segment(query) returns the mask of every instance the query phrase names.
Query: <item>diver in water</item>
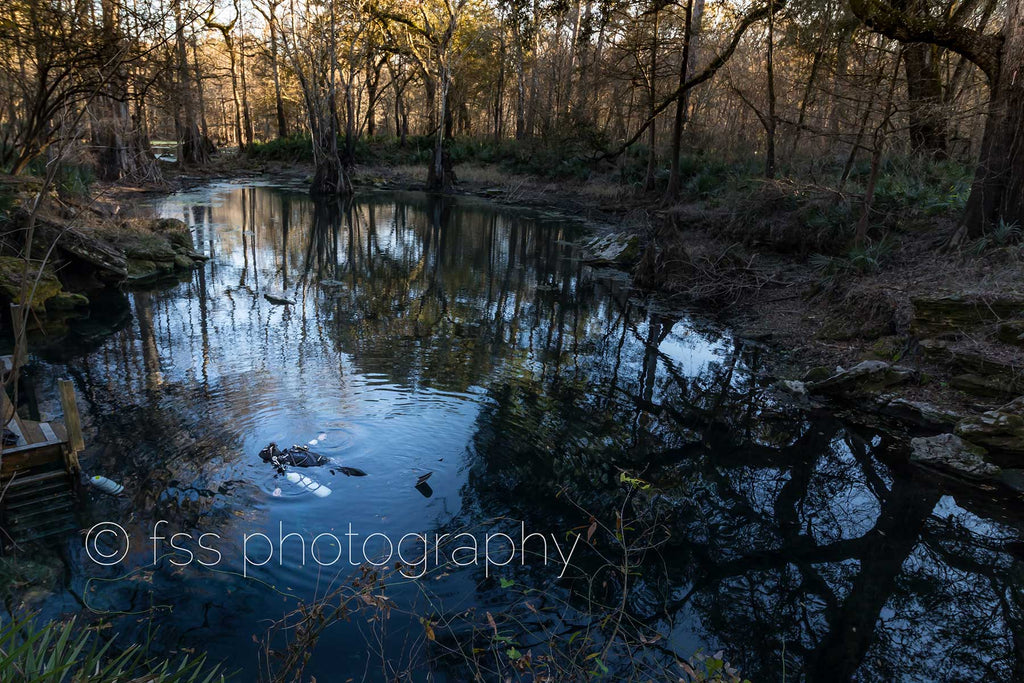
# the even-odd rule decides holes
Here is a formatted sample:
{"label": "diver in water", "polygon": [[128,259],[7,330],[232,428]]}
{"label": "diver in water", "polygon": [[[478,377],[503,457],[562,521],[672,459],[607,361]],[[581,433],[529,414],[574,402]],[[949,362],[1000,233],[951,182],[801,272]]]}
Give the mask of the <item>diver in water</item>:
{"label": "diver in water", "polygon": [[307,446],[296,445],[282,450],[278,448],[277,444],[272,442],[260,452],[261,459],[274,465],[277,470],[283,473],[286,466],[303,467],[310,467],[323,465],[329,462],[328,458],[320,454],[310,451]]}
{"label": "diver in water", "polygon": [[[312,467],[325,465],[331,462],[327,457],[312,451],[305,445],[294,445],[283,450],[279,449],[276,443],[272,442],[258,453],[263,461],[271,463],[279,473],[284,473],[287,466],[300,467]],[[365,472],[356,468],[346,467],[335,468],[347,476],[365,476]]]}

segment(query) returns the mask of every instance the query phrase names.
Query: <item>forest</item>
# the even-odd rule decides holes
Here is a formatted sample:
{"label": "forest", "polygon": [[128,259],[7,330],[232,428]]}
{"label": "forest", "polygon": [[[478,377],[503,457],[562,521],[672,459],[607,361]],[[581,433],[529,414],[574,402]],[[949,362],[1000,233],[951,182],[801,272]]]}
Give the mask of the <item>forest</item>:
{"label": "forest", "polygon": [[[1024,27],[1023,0],[0,0],[0,484],[0,680],[40,682],[405,680],[682,681],[1024,680]],[[524,538],[528,531],[581,546],[555,570],[531,557],[477,566],[449,557],[411,576],[393,538]],[[381,542],[350,566],[321,563],[305,542],[345,531]],[[217,562],[207,564],[158,539],[217,537]],[[253,561],[249,539],[282,539],[271,562]],[[285,529],[302,544],[301,567],[287,561]]]}
{"label": "forest", "polygon": [[616,165],[631,184],[668,203],[677,199],[690,164],[743,162],[767,178],[796,177],[844,191],[853,176],[868,208],[890,158],[961,163],[973,173],[962,222],[968,236],[978,237],[999,223],[1014,224],[1021,218],[1021,97],[1015,76],[1024,59],[1020,3],[995,0],[804,2],[497,2],[242,2],[227,3],[51,2],[7,0],[4,14],[0,165],[16,176],[49,161],[91,165],[100,179],[145,181],[159,178],[153,142],[172,140],[179,165],[203,166],[218,149],[284,151],[283,141],[315,165],[314,192],[345,193],[362,146],[387,143],[431,148],[427,188],[448,191],[456,179],[455,161],[470,154],[517,159],[546,174],[585,174]]}

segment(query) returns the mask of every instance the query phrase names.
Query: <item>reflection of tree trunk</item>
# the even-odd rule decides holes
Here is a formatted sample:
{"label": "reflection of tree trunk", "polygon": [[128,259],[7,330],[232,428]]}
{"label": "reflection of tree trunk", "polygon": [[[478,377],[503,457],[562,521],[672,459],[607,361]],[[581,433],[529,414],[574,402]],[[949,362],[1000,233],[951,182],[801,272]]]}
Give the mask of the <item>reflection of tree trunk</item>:
{"label": "reflection of tree trunk", "polygon": [[[209,375],[208,370],[211,357],[210,348],[208,313],[208,295],[206,277],[206,268],[198,268],[197,272],[198,282],[198,299],[200,319],[202,358],[203,389],[208,392],[209,388]],[[243,234],[244,232],[244,221],[243,223]]]}
{"label": "reflection of tree trunk", "polygon": [[148,388],[155,388],[163,383],[160,361],[160,356],[157,344],[153,322],[152,300],[150,292],[134,292],[135,306],[139,324],[139,333],[147,384]]}
{"label": "reflection of tree trunk", "polygon": [[640,381],[643,401],[652,402],[657,372],[660,346],[671,330],[672,326],[671,321],[655,313],[651,313],[649,322],[647,339],[644,341],[645,347],[644,361],[641,370]]}
{"label": "reflection of tree trunk", "polygon": [[893,483],[891,494],[883,503],[881,513],[875,527],[865,538],[870,539],[863,552],[859,554],[860,568],[844,601],[828,615],[829,630],[808,660],[807,680],[812,681],[847,681],[853,678],[874,638],[875,628],[883,609],[894,591],[896,582],[904,564],[918,544],[921,532],[940,496],[937,491],[919,486],[904,478],[898,478]]}
{"label": "reflection of tree trunk", "polygon": [[281,270],[282,268],[283,287],[286,292],[289,286],[288,279],[288,241],[290,225],[291,207],[289,198],[285,194],[282,198],[282,260]]}

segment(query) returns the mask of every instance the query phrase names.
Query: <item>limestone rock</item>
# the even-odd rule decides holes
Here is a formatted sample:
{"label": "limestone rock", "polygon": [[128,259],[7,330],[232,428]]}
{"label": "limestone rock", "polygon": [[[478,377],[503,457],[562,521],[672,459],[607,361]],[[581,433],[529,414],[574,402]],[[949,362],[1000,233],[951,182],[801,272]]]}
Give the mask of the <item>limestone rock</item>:
{"label": "limestone rock", "polygon": [[966,418],[957,425],[956,434],[991,449],[1024,454],[1024,397],[1020,397],[996,410],[988,411],[978,416]]}
{"label": "limestone rock", "polygon": [[583,244],[584,259],[591,263],[609,265],[626,265],[635,262],[639,255],[639,239],[636,235],[624,234],[619,233],[601,236],[588,241]]}
{"label": "limestone rock", "polygon": [[911,381],[917,376],[913,370],[881,361],[868,360],[860,363],[848,370],[838,372],[827,379],[810,383],[807,390],[813,393],[849,398],[873,395],[891,387]]}
{"label": "limestone rock", "polygon": [[943,434],[936,436],[914,438],[911,442],[912,452],[910,458],[912,462],[973,480],[990,480],[1000,477],[1000,468],[986,461],[984,457],[985,450],[969,443],[954,434]]}
{"label": "limestone rock", "polygon": [[[61,284],[49,266],[43,267],[41,274],[39,270],[40,262],[32,262],[28,271],[28,288],[35,287],[31,297],[30,307],[36,310],[41,310],[47,302],[61,291]],[[15,257],[0,257],[0,293],[11,302],[16,302],[20,294],[25,265],[25,260]]]}
{"label": "limestone rock", "polygon": [[1017,382],[1009,382],[994,376],[986,376],[973,373],[963,373],[949,378],[950,385],[972,395],[984,398],[1004,400],[1024,390],[1024,386]]}
{"label": "limestone rock", "polygon": [[144,281],[158,277],[161,271],[153,260],[145,260],[130,258],[127,263],[127,279],[130,281]]}
{"label": "limestone rock", "polygon": [[154,220],[151,226],[152,231],[164,237],[175,247],[191,251],[194,247],[191,233],[187,225],[182,220],[171,218],[163,218]]}
{"label": "limestone rock", "polygon": [[936,297],[918,297],[913,299],[914,316],[911,326],[913,332],[919,336],[930,335],[956,335],[970,328],[993,323],[1003,319],[1020,317],[1024,312],[1024,300],[1012,297],[988,298],[952,295]]}
{"label": "limestone rock", "polygon": [[71,310],[89,305],[89,299],[85,295],[76,293],[66,292],[60,292],[46,303],[46,307],[48,311],[59,310]]}
{"label": "limestone rock", "polygon": [[842,371],[840,367],[834,370],[826,366],[816,366],[806,372],[802,379],[803,383],[809,383],[818,382],[827,379],[837,373]]}
{"label": "limestone rock", "polygon": [[955,426],[963,417],[952,411],[943,409],[929,403],[909,400],[901,397],[884,396],[879,399],[878,408],[879,412],[906,421],[915,423],[922,426],[951,428]]}
{"label": "limestone rock", "polygon": [[795,380],[782,380],[775,384],[781,390],[799,397],[805,396],[807,393],[806,387],[804,382]]}
{"label": "limestone rock", "polygon": [[184,270],[191,269],[197,266],[197,262],[188,256],[183,254],[177,254],[174,259],[174,265],[177,269]]}

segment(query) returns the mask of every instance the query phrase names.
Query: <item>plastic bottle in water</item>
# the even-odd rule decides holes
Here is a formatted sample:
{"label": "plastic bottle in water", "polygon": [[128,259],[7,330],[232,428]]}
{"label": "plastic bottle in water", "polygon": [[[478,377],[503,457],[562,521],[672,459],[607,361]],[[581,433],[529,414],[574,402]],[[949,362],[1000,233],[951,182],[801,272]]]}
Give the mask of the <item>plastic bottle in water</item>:
{"label": "plastic bottle in water", "polygon": [[90,477],[90,483],[101,491],[111,495],[116,495],[121,493],[124,489],[123,485],[121,485],[105,477],[98,475]]}
{"label": "plastic bottle in water", "polygon": [[318,497],[324,498],[332,494],[331,489],[325,485],[319,483],[305,476],[292,471],[285,473],[285,478],[290,482],[305,489]]}

